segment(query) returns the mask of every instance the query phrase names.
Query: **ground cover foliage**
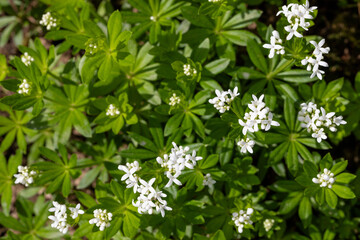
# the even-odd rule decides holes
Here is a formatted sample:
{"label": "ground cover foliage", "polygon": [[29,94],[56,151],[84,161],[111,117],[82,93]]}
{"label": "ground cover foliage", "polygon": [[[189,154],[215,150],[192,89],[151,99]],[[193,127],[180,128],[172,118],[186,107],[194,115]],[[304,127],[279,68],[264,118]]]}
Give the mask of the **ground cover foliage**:
{"label": "ground cover foliage", "polygon": [[[1,88],[0,111],[0,151],[1,239],[279,239],[358,239],[359,220],[360,172],[354,159],[347,159],[338,146],[352,139],[356,142],[359,137],[360,74],[346,70],[340,78],[330,70],[335,59],[329,44],[334,38],[321,37],[311,32],[320,17],[321,6],[314,1],[168,0],[84,1],[61,0],[21,1],[0,2],[0,46],[6,48],[5,55],[0,54],[0,82]],[[340,1],[339,5],[352,7],[355,2]],[[263,20],[264,15],[273,19],[273,24]],[[276,12],[267,11],[271,5]],[[17,49],[11,54],[10,46]]]}

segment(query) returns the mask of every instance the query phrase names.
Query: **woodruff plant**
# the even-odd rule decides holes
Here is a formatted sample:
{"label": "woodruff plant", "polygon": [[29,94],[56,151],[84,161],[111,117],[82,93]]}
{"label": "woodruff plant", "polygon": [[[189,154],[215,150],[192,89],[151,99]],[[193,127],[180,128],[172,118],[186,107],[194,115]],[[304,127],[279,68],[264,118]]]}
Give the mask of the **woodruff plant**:
{"label": "woodruff plant", "polygon": [[342,158],[334,159],[326,152],[355,130],[359,121],[349,111],[358,102],[360,74],[356,79],[355,90],[349,81],[342,79],[333,80],[323,67],[329,67],[324,58],[331,50],[320,37],[305,34],[316,22],[317,8],[308,1],[292,1],[278,9],[276,29],[259,22],[262,11],[236,0],[203,0],[185,1],[163,0],[126,0],[119,11],[113,9],[109,1],[103,1],[97,7],[86,1],[47,1],[34,26],[40,33],[25,46],[18,44],[19,56],[0,56],[0,83],[5,93],[0,102],[0,137],[0,173],[1,205],[0,222],[6,229],[6,239],[258,239],[357,239],[359,223],[358,201],[360,182],[356,175],[346,172],[348,162]]}

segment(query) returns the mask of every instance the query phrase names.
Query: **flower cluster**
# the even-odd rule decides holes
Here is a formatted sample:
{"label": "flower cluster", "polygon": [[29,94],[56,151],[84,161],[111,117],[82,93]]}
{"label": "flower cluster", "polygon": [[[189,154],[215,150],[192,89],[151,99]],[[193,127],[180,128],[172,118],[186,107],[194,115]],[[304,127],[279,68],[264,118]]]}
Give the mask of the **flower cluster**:
{"label": "flower cluster", "polygon": [[108,212],[104,209],[97,209],[93,211],[94,217],[95,218],[90,219],[89,222],[90,224],[94,224],[98,227],[100,231],[104,231],[105,228],[110,226],[110,222],[112,219],[112,213]]}
{"label": "flower cluster", "polygon": [[61,233],[66,234],[70,226],[67,222],[67,210],[66,205],[59,204],[58,202],[54,201],[53,202],[53,207],[49,209],[49,212],[54,212],[54,215],[49,216],[48,218],[54,222],[51,225],[52,228],[54,228],[58,229]]}
{"label": "flower cluster", "polygon": [[203,185],[204,186],[208,186],[211,191],[213,191],[214,187],[214,184],[217,182],[212,178],[210,173],[208,173],[204,176]]}
{"label": "flower cluster", "polygon": [[241,140],[237,142],[237,144],[241,149],[241,153],[245,153],[250,152],[248,153],[253,153],[253,149],[252,148],[254,147],[255,143],[254,141],[248,138],[244,138],[246,139],[241,139]]}
{"label": "flower cluster", "polygon": [[313,178],[312,181],[312,182],[316,184],[320,184],[320,187],[325,187],[332,188],[332,183],[333,185],[336,179],[331,171],[326,168],[324,168],[323,173],[321,173],[317,174],[317,178]]}
{"label": "flower cluster", "polygon": [[91,54],[96,53],[97,49],[97,45],[95,43],[91,43],[87,46],[89,50],[90,55]]}
{"label": "flower cluster", "polygon": [[243,232],[243,227],[246,225],[251,225],[254,223],[250,220],[252,213],[253,215],[253,211],[254,212],[252,208],[248,208],[246,211],[242,210],[238,211],[240,212],[235,212],[231,215],[233,216],[232,219],[238,229],[238,232],[241,233]]}
{"label": "flower cluster", "polygon": [[298,28],[301,27],[302,29],[307,31],[310,24],[309,20],[313,19],[313,16],[310,14],[318,7],[310,7],[309,4],[308,0],[307,0],[305,4],[296,4],[292,3],[288,5],[283,6],[281,11],[278,12],[277,15],[282,14],[286,17],[288,22],[290,25],[284,27],[285,31],[289,32],[286,38],[288,40],[289,40],[294,36],[300,38],[304,36],[299,32],[298,33]]}
{"label": "flower cluster", "polygon": [[174,183],[180,186],[182,183],[177,179],[185,168],[193,169],[197,162],[203,158],[196,156],[196,152],[197,151],[193,150],[192,154],[188,154],[189,147],[177,146],[175,142],[172,142],[173,146],[170,154],[164,154],[163,158],[157,156],[156,160],[162,167],[166,169],[165,174],[169,180],[165,187],[170,187]]}
{"label": "flower cluster", "polygon": [[301,123],[301,127],[306,128],[308,132],[312,132],[312,137],[317,139],[319,143],[324,139],[328,139],[324,131],[324,127],[328,128],[332,132],[338,131],[336,127],[342,124],[342,125],[347,123],[344,121],[342,116],[335,116],[335,112],[327,113],[323,107],[318,109],[316,104],[311,102],[307,103],[301,103],[301,109],[298,114],[298,119]]}
{"label": "flower cluster", "polygon": [[270,231],[270,230],[273,226],[275,222],[275,220],[273,219],[265,219],[265,221],[263,223],[264,227],[266,232]]}
{"label": "flower cluster", "polygon": [[167,201],[161,198],[167,197],[167,195],[161,191],[156,191],[152,186],[156,179],[152,178],[149,182],[144,181],[143,179],[139,179],[139,180],[141,184],[138,189],[139,194],[141,195],[137,198],[136,202],[132,201],[133,206],[137,207],[140,214],[146,213],[151,214],[154,212],[154,208],[157,212],[160,212],[163,218],[165,215],[165,210],[170,211],[173,209],[167,206]]}
{"label": "flower cluster", "polygon": [[122,181],[126,180],[127,188],[133,188],[134,193],[140,193],[140,195],[135,202],[133,199],[132,204],[138,208],[138,212],[141,214],[146,213],[153,214],[154,210],[161,213],[162,217],[166,216],[165,215],[165,210],[171,211],[173,209],[167,206],[167,201],[162,199],[168,195],[160,191],[156,191],[152,186],[156,179],[152,178],[148,183],[135,174],[141,169],[138,162],[134,161],[133,163],[126,163],[126,165],[119,165],[118,169],[125,172],[121,179]]}
{"label": "flower cluster", "polygon": [[238,87],[235,87],[233,91],[230,90],[230,89],[227,91],[222,91],[222,92],[216,89],[215,91],[216,97],[212,99],[209,99],[209,103],[213,104],[216,109],[221,113],[225,113],[224,112],[229,110],[231,102],[233,101],[235,97],[239,95],[238,91]]}
{"label": "flower cluster", "polygon": [[21,94],[25,95],[30,94],[31,88],[31,84],[30,86],[29,82],[25,79],[24,78],[19,86],[19,88],[17,92],[20,94]]}
{"label": "flower cluster", "polygon": [[29,52],[25,52],[21,57],[21,61],[27,66],[29,66],[31,63],[32,62],[34,61],[34,58],[27,53]]}
{"label": "flower cluster", "polygon": [[312,78],[316,75],[321,81],[322,78],[322,74],[324,74],[324,71],[319,69],[319,66],[326,67],[328,67],[328,64],[324,61],[323,60],[323,54],[328,54],[330,50],[329,46],[325,48],[323,46],[325,43],[325,39],[322,39],[318,44],[314,41],[310,41],[310,42],[315,48],[311,56],[307,56],[306,58],[301,61],[302,65],[307,65],[307,71],[312,71],[310,78]]}
{"label": "flower cluster", "polygon": [[273,120],[273,115],[263,101],[264,98],[264,94],[259,97],[259,99],[254,95],[252,95],[253,99],[249,105],[248,103],[248,108],[252,111],[245,113],[244,120],[240,119],[238,120],[240,125],[243,127],[242,133],[246,136],[247,131],[251,132],[255,132],[259,131],[259,123],[261,129],[267,131],[272,127],[270,126],[277,126],[281,125],[277,122]]}
{"label": "flower cluster", "polygon": [[26,166],[18,166],[18,174],[14,174],[15,179],[16,177],[15,184],[19,184],[19,183],[26,186],[27,187],[31,184],[33,183],[33,178],[36,174],[36,172],[32,170],[30,171],[28,167]]}
{"label": "flower cluster", "polygon": [[180,103],[181,101],[180,97],[178,97],[174,92],[173,94],[170,98],[169,100],[169,104],[170,106],[174,106]]}
{"label": "flower cluster", "polygon": [[110,116],[113,117],[119,115],[120,113],[119,109],[114,105],[112,104],[110,104],[107,109],[106,112],[106,116]]}
{"label": "flower cluster", "polygon": [[50,12],[46,12],[48,13],[42,15],[42,18],[39,23],[44,26],[45,26],[47,30],[51,30],[50,29],[57,26],[57,19],[56,19],[52,17]]}
{"label": "flower cluster", "polygon": [[191,68],[190,64],[184,64],[183,67],[184,74],[187,76],[192,76],[196,74],[197,74],[197,73],[196,69],[192,68]]}
{"label": "flower cluster", "polygon": [[281,39],[279,34],[278,31],[274,30],[272,33],[272,35],[270,38],[270,44],[264,44],[263,47],[269,49],[270,49],[269,58],[273,58],[275,54],[281,54],[281,55],[285,54],[285,48],[286,47],[282,46],[282,39]]}
{"label": "flower cluster", "polygon": [[[58,229],[61,233],[66,234],[70,225],[67,221],[67,215],[68,217],[66,205],[62,204],[57,203],[59,202],[53,201],[53,207],[49,209],[49,212],[53,212],[55,214],[48,217],[48,218],[54,222],[51,225],[51,227]],[[80,204],[77,204],[75,208],[71,207],[69,207],[70,212],[71,212],[70,216],[74,219],[76,219],[77,218],[79,214],[84,214],[84,211],[80,209]]]}

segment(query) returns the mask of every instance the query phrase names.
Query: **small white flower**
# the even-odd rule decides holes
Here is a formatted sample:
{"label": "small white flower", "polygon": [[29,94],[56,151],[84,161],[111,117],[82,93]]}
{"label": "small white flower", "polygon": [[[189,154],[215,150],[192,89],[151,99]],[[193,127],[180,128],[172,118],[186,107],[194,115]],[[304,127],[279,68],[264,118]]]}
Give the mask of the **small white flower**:
{"label": "small white flower", "polygon": [[14,174],[15,179],[16,177],[15,184],[19,184],[19,183],[27,187],[31,184],[33,183],[33,178],[36,174],[36,172],[32,170],[30,171],[28,167],[26,166],[18,166],[18,174]]}
{"label": "small white flower", "polygon": [[211,192],[214,190],[214,184],[217,182],[212,178],[210,173],[208,173],[204,176],[203,185],[204,186],[208,186]]}
{"label": "small white flower", "polygon": [[331,173],[331,171],[326,168],[324,168],[323,173],[320,172],[317,176],[317,178],[313,178],[312,181],[312,182],[316,184],[320,184],[320,187],[325,187],[332,188],[332,186],[336,180],[333,173]]}
{"label": "small white flower", "polygon": [[179,173],[175,173],[173,176],[168,170],[166,173],[166,175],[169,180],[167,184],[164,186],[167,188],[171,186],[172,184],[173,183],[174,183],[179,186],[183,185],[182,184],[177,178],[180,174]]}
{"label": "small white flower", "polygon": [[247,113],[245,113],[244,118],[244,120],[240,119],[238,121],[239,123],[243,128],[242,132],[245,136],[248,131],[251,132],[255,132],[259,131],[259,123],[261,129],[266,131],[270,130],[271,126],[277,126],[281,125],[277,122],[272,120],[273,119],[273,115],[270,111],[269,109],[263,101],[264,97],[263,93],[258,99],[255,95],[252,95],[253,99],[249,105],[248,103],[248,107],[251,111]]}
{"label": "small white flower", "polygon": [[58,202],[54,201],[53,202],[53,207],[49,209],[49,212],[53,212],[55,214],[48,217],[48,218],[54,222],[51,225],[52,228],[54,228],[58,229],[61,233],[66,234],[70,226],[67,222],[67,216],[66,209],[66,205],[59,204]]}
{"label": "small white flower", "polygon": [[71,212],[71,217],[74,219],[76,219],[80,213],[80,215],[84,214],[84,211],[80,209],[80,204],[78,203],[75,208],[71,207],[69,207],[69,209]]}
{"label": "small white flower", "polygon": [[46,12],[48,13],[42,15],[42,18],[39,23],[44,26],[45,26],[47,30],[51,30],[49,29],[53,28],[57,26],[57,19],[56,19],[52,17],[50,12]]}
{"label": "small white flower", "polygon": [[346,121],[344,121],[342,116],[335,116],[335,112],[327,113],[325,109],[321,106],[319,110],[316,104],[309,102],[308,104],[304,103],[301,104],[301,109],[298,114],[298,119],[301,123],[300,126],[307,129],[308,133],[312,132],[312,137],[317,139],[319,143],[323,140],[327,138],[324,127],[328,128],[332,132],[338,131],[336,127],[342,124],[346,124]]}
{"label": "small white flower", "polygon": [[266,232],[270,231],[273,226],[275,222],[275,220],[273,219],[265,219],[264,223],[263,224]]}
{"label": "small white flower", "polygon": [[314,55],[327,54],[329,53],[330,49],[329,47],[324,48],[322,47],[325,43],[325,39],[321,39],[319,43],[317,43],[314,41],[310,41],[310,42],[315,48],[314,52],[313,53]]}
{"label": "small white flower", "polygon": [[243,232],[243,227],[246,225],[251,225],[254,223],[250,220],[252,213],[253,215],[253,211],[254,212],[252,208],[249,208],[245,210],[247,211],[241,210],[238,212],[234,212],[232,215],[232,220],[238,229],[238,232],[241,233]]}
{"label": "small white flower", "polygon": [[237,142],[237,144],[241,149],[241,153],[245,153],[250,152],[248,153],[253,153],[253,149],[252,148],[254,147],[255,143],[254,141],[248,138],[244,139],[241,139],[241,140]]}
{"label": "small white flower", "polygon": [[22,62],[27,66],[29,66],[31,63],[32,62],[34,61],[34,58],[27,53],[29,52],[25,52],[21,57]]}
{"label": "small white flower", "polygon": [[233,91],[230,90],[230,89],[227,91],[222,91],[222,92],[216,89],[215,91],[216,97],[212,99],[209,99],[209,103],[213,104],[216,109],[221,113],[223,113],[229,110],[230,110],[230,106],[231,102],[235,99],[236,96],[240,95],[238,92],[238,87],[235,87]]}
{"label": "small white flower", "polygon": [[95,224],[98,228],[99,226],[100,231],[105,231],[103,230],[107,227],[110,227],[110,222],[112,219],[112,213],[108,212],[104,209],[97,209],[93,211],[94,215],[94,218],[90,219],[89,222],[91,224]]}
{"label": "small white flower", "polygon": [[181,101],[180,97],[177,96],[176,93],[172,93],[174,94],[170,97],[169,101],[169,105],[172,106],[174,106],[180,103]]}
{"label": "small white flower", "polygon": [[275,30],[272,32],[272,36],[270,38],[270,44],[264,44],[263,47],[269,49],[270,49],[269,58],[273,58],[275,54],[281,54],[281,55],[285,54],[285,49],[282,45],[282,40],[280,37],[279,33]]}
{"label": "small white flower", "polygon": [[31,90],[31,86],[29,82],[25,79],[24,78],[19,86],[19,88],[17,92],[20,94],[27,95],[29,95]]}
{"label": "small white flower", "polygon": [[110,104],[107,109],[106,111],[106,115],[109,116],[113,117],[116,116],[120,115],[120,111],[119,110],[115,105],[111,104]]}
{"label": "small white flower", "polygon": [[190,64],[184,64],[183,67],[184,74],[187,76],[192,76],[196,74],[197,74],[197,72],[195,68],[191,68]]}

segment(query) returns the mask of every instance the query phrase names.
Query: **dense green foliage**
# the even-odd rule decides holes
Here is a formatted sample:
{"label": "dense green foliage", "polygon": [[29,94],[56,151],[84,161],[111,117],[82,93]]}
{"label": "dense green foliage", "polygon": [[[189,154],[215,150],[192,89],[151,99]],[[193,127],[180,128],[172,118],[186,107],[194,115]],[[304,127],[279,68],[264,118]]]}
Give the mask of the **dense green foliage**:
{"label": "dense green foliage", "polygon": [[[0,6],[1,47],[7,42],[13,31],[20,56],[0,56],[0,84],[3,92],[0,102],[0,188],[1,202],[0,223],[7,231],[1,239],[135,239],[312,239],[316,240],[355,239],[359,237],[360,213],[357,199],[360,195],[360,169],[347,169],[348,161],[343,158],[333,159],[328,151],[349,136],[359,137],[360,73],[354,79],[333,79],[326,69],[322,80],[311,74],[301,62],[315,50],[311,41],[319,42],[322,38],[302,32],[305,37],[286,40],[286,17],[279,15],[275,26],[268,26],[259,20],[263,13],[258,1],[224,0],[217,1],[199,0],[127,0],[122,3],[121,10],[114,9],[110,1],[99,1],[96,5],[84,0],[42,0],[38,8],[18,13],[13,8],[26,9],[34,1],[10,1]],[[145,191],[135,191],[125,183],[125,173],[118,166],[137,162],[140,166],[136,177],[148,183],[155,177],[152,187],[165,193],[166,205],[172,210],[166,210],[164,218],[158,211],[140,214],[135,202]],[[299,113],[304,103],[311,102],[335,116],[344,116],[345,122],[335,126],[337,131],[325,129],[325,140],[312,136],[312,132],[303,126]],[[175,148],[173,142],[190,150],[184,159],[199,157],[177,177],[180,182],[167,187],[169,170],[158,163]],[[72,219],[68,210],[69,231],[65,234],[52,227],[50,219],[52,200],[73,208],[79,202],[85,213]],[[263,95],[267,109],[265,118],[274,119],[262,124],[260,131],[245,131],[239,120],[245,121],[247,114],[252,113],[251,101]],[[95,209],[105,209],[112,214],[112,220],[105,230],[90,224]],[[270,43],[274,28],[279,32],[285,53],[269,58],[269,50],[262,45]],[[220,113],[211,102],[215,95],[229,89],[234,96],[229,102],[229,109]],[[251,219],[253,223],[245,224],[241,234],[232,218],[232,213],[252,208]],[[16,184],[19,166],[27,166],[33,171],[33,182],[26,188]],[[323,188],[313,179],[329,169],[335,180]],[[47,11],[56,21],[56,25],[47,28],[38,22]],[[250,151],[239,144],[243,139],[254,141]],[[24,27],[29,27],[27,46],[23,45]],[[310,25],[316,24],[317,10],[313,10]],[[283,1],[266,1],[281,8]],[[214,181],[206,184],[209,175]],[[33,59],[23,60],[29,54]],[[269,219],[273,224],[266,228]]]}

